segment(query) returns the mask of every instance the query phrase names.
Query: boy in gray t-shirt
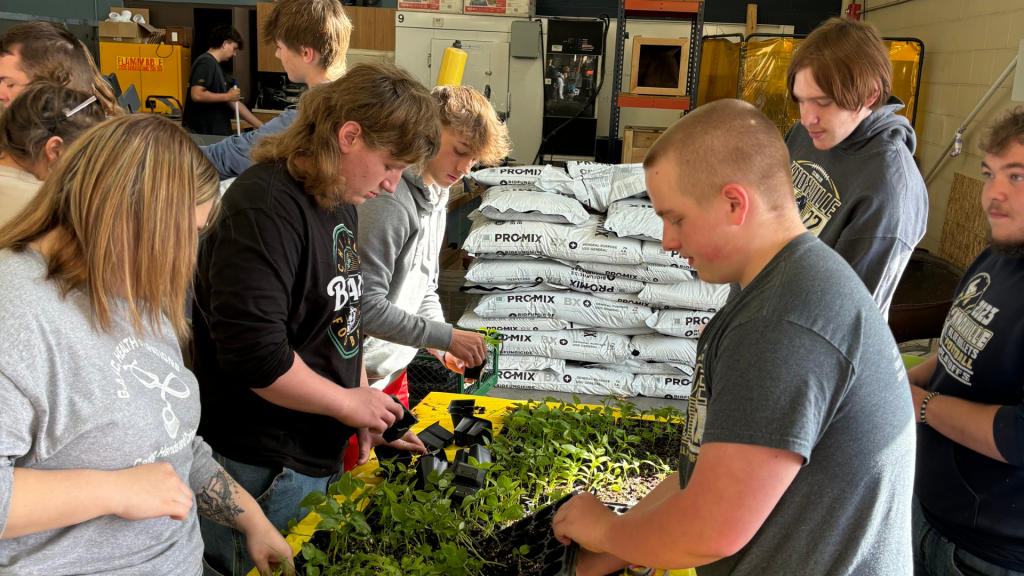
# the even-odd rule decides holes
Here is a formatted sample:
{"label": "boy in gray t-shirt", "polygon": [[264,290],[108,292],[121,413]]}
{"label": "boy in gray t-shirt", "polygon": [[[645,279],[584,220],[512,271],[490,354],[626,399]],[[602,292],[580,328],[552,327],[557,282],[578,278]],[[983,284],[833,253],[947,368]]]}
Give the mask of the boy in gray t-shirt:
{"label": "boy in gray t-shirt", "polygon": [[786,148],[771,122],[751,105],[728,99],[699,108],[668,130],[650,150],[645,165],[648,188],[656,210],[665,222],[664,248],[685,255],[705,280],[715,283],[737,282],[743,290],[709,323],[700,340],[693,388],[687,411],[678,478],[669,477],[628,513],[617,517],[588,494],[571,499],[554,519],[554,534],[565,543],[573,539],[583,547],[577,575],[602,575],[631,564],[673,569],[700,566],[699,575],[911,575],[910,506],[915,451],[912,406],[897,346],[870,294],[847,263],[803,228],[791,195]]}

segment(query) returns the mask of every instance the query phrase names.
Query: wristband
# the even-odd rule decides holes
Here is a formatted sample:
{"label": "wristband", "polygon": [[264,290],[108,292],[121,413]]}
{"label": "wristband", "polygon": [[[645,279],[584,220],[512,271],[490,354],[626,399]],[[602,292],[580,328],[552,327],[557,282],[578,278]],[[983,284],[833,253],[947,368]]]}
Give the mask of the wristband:
{"label": "wristband", "polygon": [[923,399],[921,404],[920,411],[920,420],[922,424],[927,424],[925,415],[926,407],[930,400],[941,394],[938,392],[932,392]]}

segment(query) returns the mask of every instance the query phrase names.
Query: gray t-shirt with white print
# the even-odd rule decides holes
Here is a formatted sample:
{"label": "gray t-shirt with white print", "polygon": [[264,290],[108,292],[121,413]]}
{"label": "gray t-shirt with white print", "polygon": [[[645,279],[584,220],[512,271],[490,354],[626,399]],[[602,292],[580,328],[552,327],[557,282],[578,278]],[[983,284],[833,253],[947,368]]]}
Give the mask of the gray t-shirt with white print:
{"label": "gray t-shirt with white print", "polygon": [[700,576],[786,576],[797,574],[824,576],[912,576],[911,505],[914,472],[915,432],[909,384],[896,343],[868,291],[845,260],[807,232],[787,244],[754,279],[709,322],[700,338],[680,461],[680,483],[684,489],[699,461],[703,444],[734,443],[780,449],[799,454],[805,463],[754,537],[738,553],[697,569]]}
{"label": "gray t-shirt with white print", "polygon": [[[79,289],[62,298],[55,282],[46,280],[46,262],[40,254],[30,249],[23,252],[0,250],[0,491],[0,534],[5,527],[9,516],[15,466],[40,470],[85,469],[113,471],[153,462],[168,462],[193,491],[199,490],[219,469],[204,441],[195,435],[200,416],[199,392],[194,376],[184,367],[178,343],[168,322],[162,320],[162,334],[138,334],[124,318],[116,315],[109,334],[93,328],[88,296]],[[203,548],[195,505],[184,522],[164,517],[135,522],[107,515],[77,525],[0,541],[0,572],[6,576],[83,574],[128,575],[199,575]]]}

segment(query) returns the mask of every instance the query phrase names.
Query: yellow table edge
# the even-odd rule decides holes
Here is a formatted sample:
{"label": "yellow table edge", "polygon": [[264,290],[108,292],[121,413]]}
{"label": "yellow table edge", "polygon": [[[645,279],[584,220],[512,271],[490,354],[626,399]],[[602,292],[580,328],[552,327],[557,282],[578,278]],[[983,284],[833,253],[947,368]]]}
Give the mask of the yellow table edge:
{"label": "yellow table edge", "polygon": [[[435,392],[429,394],[412,410],[419,420],[418,424],[412,428],[412,432],[419,432],[436,422],[440,422],[442,426],[451,431],[451,422],[448,416],[448,406],[453,399],[472,399],[476,401],[476,407],[483,407],[483,413],[476,416],[492,421],[495,434],[501,429],[503,416],[510,408],[527,403],[530,400],[516,400]],[[311,513],[298,523],[293,534],[287,535],[286,540],[291,546],[294,554],[298,555],[303,542],[308,541],[321,518],[315,513]],[[380,484],[380,479],[373,474],[379,466],[375,454],[371,453],[371,458],[367,463],[352,470],[353,477],[361,479],[369,485]],[[696,571],[692,569],[658,572],[658,576],[696,576]],[[457,448],[451,447],[446,449],[449,459],[453,458]],[[255,568],[246,576],[260,576]],[[596,405],[580,405],[595,408],[602,408]],[[548,402],[552,407],[558,404]]]}

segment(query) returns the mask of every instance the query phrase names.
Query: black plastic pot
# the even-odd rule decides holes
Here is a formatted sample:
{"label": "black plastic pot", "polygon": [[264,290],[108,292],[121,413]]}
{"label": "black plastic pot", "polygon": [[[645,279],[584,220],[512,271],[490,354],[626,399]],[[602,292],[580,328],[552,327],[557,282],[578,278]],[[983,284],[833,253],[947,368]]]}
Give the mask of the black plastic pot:
{"label": "black plastic pot", "polygon": [[472,446],[467,449],[461,449],[456,452],[454,462],[458,463],[459,462],[468,463],[468,456],[473,458],[480,464],[489,463],[493,462],[490,450],[485,446],[477,444]]}
{"label": "black plastic pot", "polygon": [[475,400],[470,399],[468,400],[455,400],[451,401],[448,408],[448,412],[451,416],[453,421],[453,425],[457,427],[463,417],[470,416],[474,416],[475,412]]}
{"label": "black plastic pot", "polygon": [[482,444],[485,438],[489,441],[494,437],[492,432],[493,424],[488,420],[473,416],[463,416],[455,428],[455,445],[468,447],[477,444]]}
{"label": "black plastic pot", "polygon": [[[390,461],[394,464],[403,464],[408,468],[412,463],[412,452],[397,449],[384,445],[373,448],[379,462],[382,463]],[[391,477],[387,469],[383,468],[382,474],[386,477]]]}
{"label": "black plastic pot", "polygon": [[401,403],[396,396],[391,395],[391,398],[402,407],[403,415],[400,419],[395,421],[392,426],[385,430],[382,437],[388,444],[403,437],[412,427],[418,423],[418,419],[406,408]]}
{"label": "black plastic pot", "polygon": [[454,442],[454,433],[450,432],[438,423],[436,422],[417,434],[419,438],[422,441],[429,452],[433,452],[437,450],[442,450]]}
{"label": "black plastic pot", "polygon": [[477,380],[480,378],[481,374],[487,365],[487,359],[485,356],[485,360],[479,365],[474,367],[466,367],[464,371],[464,378],[467,380]]}
{"label": "black plastic pot", "polygon": [[416,469],[416,489],[421,490],[433,485],[429,480],[430,473],[435,471],[439,474],[448,469],[449,465],[442,452],[441,456],[434,454],[423,455],[418,459]]}

